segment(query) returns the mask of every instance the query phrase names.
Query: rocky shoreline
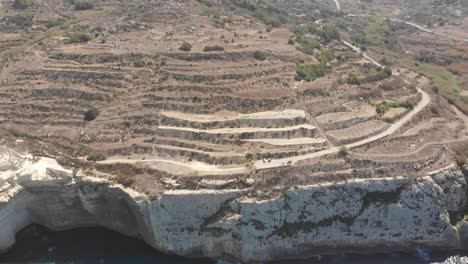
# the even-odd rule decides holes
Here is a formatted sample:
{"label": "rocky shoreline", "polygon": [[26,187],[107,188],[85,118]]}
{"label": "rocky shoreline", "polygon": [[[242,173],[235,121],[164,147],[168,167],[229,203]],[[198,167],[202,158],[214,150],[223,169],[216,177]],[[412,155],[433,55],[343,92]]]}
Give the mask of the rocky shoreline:
{"label": "rocky shoreline", "polygon": [[468,235],[468,223],[451,223],[451,215],[465,211],[466,199],[466,183],[464,174],[455,166],[422,178],[395,177],[320,184],[283,189],[274,197],[266,197],[259,192],[251,189],[211,190],[171,190],[150,197],[107,181],[82,175],[73,176],[72,172],[63,168],[54,160],[43,158],[33,161],[27,156],[3,154],[0,164],[0,251],[6,251],[14,244],[16,232],[33,223],[42,225],[53,230],[62,230],[80,227],[101,226],[129,236],[140,238],[157,250],[165,253],[189,257],[230,258],[251,262],[296,258],[328,253],[365,251],[380,252],[413,251],[417,246],[440,250],[457,250],[466,248]]}

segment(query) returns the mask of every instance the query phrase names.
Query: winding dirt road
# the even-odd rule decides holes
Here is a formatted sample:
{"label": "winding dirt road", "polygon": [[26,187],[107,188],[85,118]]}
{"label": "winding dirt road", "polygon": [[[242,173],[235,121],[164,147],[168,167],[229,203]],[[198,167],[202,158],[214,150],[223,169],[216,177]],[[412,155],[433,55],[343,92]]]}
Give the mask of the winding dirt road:
{"label": "winding dirt road", "polygon": [[362,55],[364,58],[368,60],[375,65],[379,67],[385,68],[382,65],[373,59],[364,52],[358,47],[355,46],[348,42],[344,40],[342,40],[342,43],[353,50],[353,51],[358,53]]}
{"label": "winding dirt road", "polygon": [[[140,162],[148,163],[151,162],[162,164],[170,164],[182,166],[189,170],[196,172],[196,175],[225,175],[240,174],[248,172],[248,170],[245,166],[229,168],[221,167],[200,162],[192,162],[188,163],[172,161],[173,160],[157,159],[140,160],[118,159],[110,159],[99,163],[104,163],[108,164],[113,163],[127,163],[134,164]],[[345,145],[348,149],[352,149],[358,147],[377,141],[394,133],[408,122],[431,102],[428,94],[421,89],[417,88],[418,92],[421,93],[422,97],[421,101],[415,106],[413,110],[395,123],[391,125],[388,129],[374,136],[364,139],[360,141]],[[254,163],[255,169],[269,169],[289,166],[297,162],[309,159],[322,157],[326,155],[335,154],[340,151],[340,147],[332,147],[332,148],[312,153],[288,158],[274,159],[270,162],[258,161]]]}
{"label": "winding dirt road", "polygon": [[457,37],[450,35],[445,34],[436,32],[421,26],[415,23],[398,19],[389,19],[392,21],[406,24],[416,28],[427,33],[428,33],[455,40],[460,41],[468,42],[468,39],[465,39]]}

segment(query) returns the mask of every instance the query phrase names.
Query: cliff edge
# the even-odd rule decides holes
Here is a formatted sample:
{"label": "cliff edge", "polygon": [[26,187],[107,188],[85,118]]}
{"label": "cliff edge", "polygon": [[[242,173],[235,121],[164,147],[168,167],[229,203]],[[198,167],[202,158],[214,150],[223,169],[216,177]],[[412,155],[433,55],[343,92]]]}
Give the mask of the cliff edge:
{"label": "cliff edge", "polygon": [[170,190],[150,197],[107,181],[78,174],[74,176],[72,172],[62,167],[53,159],[24,156],[4,148],[0,159],[0,250],[5,251],[15,243],[15,233],[29,224],[35,223],[57,230],[87,226],[102,226],[130,236],[139,237],[158,250],[168,253],[191,257],[204,256],[212,258],[230,257],[249,262],[305,257],[310,255],[365,250],[388,252],[413,250],[416,246],[437,249],[459,249],[466,245],[468,224],[451,222],[451,215],[464,211],[466,199],[466,182],[463,173],[455,167],[448,168],[422,178],[397,177],[348,181],[280,189],[273,195],[250,189],[212,190]]}

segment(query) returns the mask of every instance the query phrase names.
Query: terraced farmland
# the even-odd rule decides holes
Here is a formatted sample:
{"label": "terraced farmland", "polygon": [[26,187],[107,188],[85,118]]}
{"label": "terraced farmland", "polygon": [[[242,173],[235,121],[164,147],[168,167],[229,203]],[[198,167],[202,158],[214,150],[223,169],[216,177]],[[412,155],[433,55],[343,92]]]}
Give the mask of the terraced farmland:
{"label": "terraced farmland", "polygon": [[[428,157],[434,157],[432,164],[443,166],[449,163],[438,145],[431,144],[440,138],[449,142],[460,139],[460,129],[463,125],[447,103],[431,92],[431,82],[426,78],[396,65],[383,69],[378,61],[382,55],[374,52],[365,53],[359,48],[346,41],[348,37],[328,17],[342,18],[334,2],[277,3],[287,9],[289,17],[282,13],[275,14],[286,20],[272,27],[256,14],[226,2],[224,7],[207,5],[202,1],[167,1],[116,3],[110,1],[90,10],[77,12],[72,6],[61,4],[59,25],[41,20],[41,10],[49,8],[40,3],[30,10],[35,14],[31,20],[40,26],[31,31],[26,43],[14,29],[1,33],[10,42],[18,42],[15,49],[6,48],[0,79],[0,126],[4,134],[26,139],[24,149],[48,146],[40,155],[59,156],[72,165],[86,162],[90,174],[101,173],[105,176],[121,163],[131,164],[138,173],[143,173],[139,187],[154,184],[153,175],[176,175],[185,179],[200,175],[205,185],[231,182],[233,177],[257,177],[253,184],[261,186],[267,182],[313,182],[335,175],[342,178],[375,176],[377,170],[386,171],[385,175],[402,173]],[[393,162],[395,152],[412,154],[412,163]],[[416,143],[410,132],[419,127],[422,132],[429,131]],[[320,8],[322,13],[304,14],[300,7]],[[389,165],[373,158],[376,152],[388,156]],[[436,118],[440,121],[427,128],[423,123]],[[301,170],[312,173],[305,180],[299,175]],[[289,180],[279,178],[277,172],[289,175]],[[273,180],[262,171],[274,171]],[[379,105],[387,107],[383,112],[376,111]]]}

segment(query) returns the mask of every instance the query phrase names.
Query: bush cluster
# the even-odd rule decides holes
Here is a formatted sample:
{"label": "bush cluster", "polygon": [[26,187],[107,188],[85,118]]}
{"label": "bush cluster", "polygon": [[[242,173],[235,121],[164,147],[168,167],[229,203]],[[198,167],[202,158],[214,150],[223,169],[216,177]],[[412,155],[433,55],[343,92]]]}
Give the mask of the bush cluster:
{"label": "bush cluster", "polygon": [[254,55],[254,56],[256,60],[260,60],[263,61],[267,59],[267,53],[260,51],[256,51]]}
{"label": "bush cluster", "polygon": [[376,105],[376,111],[379,115],[383,115],[384,114],[392,108],[404,107],[405,108],[409,109],[413,109],[416,104],[414,100],[410,99],[409,99],[402,103],[400,102],[385,102],[385,101]]}
{"label": "bush cluster", "polygon": [[224,47],[217,45],[213,46],[205,46],[203,50],[205,52],[220,51],[224,51]]}
{"label": "bush cluster", "polygon": [[327,66],[329,61],[336,59],[335,53],[333,49],[327,49],[322,52],[317,57],[320,63],[318,64],[300,64],[296,65],[296,80],[312,81],[316,79],[325,75],[329,67]]}
{"label": "bush cluster", "polygon": [[184,44],[183,42],[179,48],[179,50],[183,51],[187,51],[187,52],[192,50],[192,45],[190,43],[184,42]]}
{"label": "bush cluster", "polygon": [[68,35],[68,40],[67,42],[72,44],[73,43],[85,43],[91,40],[91,36],[89,34],[85,33],[73,33]]}
{"label": "bush cluster", "polygon": [[309,82],[321,77],[325,76],[326,70],[327,69],[326,65],[319,63],[321,64],[308,64],[310,65],[304,64],[298,64],[296,67],[296,80],[304,80]]}

